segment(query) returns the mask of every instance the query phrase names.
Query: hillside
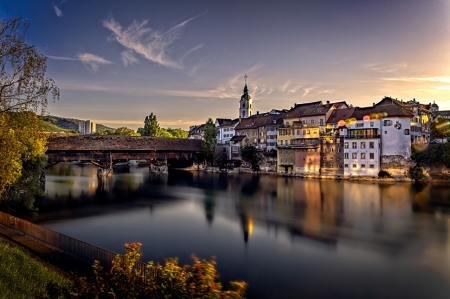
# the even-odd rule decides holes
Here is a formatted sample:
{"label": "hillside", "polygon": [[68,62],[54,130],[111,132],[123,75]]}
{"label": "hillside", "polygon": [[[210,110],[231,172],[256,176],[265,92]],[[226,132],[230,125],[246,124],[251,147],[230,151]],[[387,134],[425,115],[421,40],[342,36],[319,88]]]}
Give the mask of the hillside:
{"label": "hillside", "polygon": [[[48,116],[44,116],[41,124],[45,131],[50,132],[63,132],[78,131],[78,123],[84,121],[84,120],[70,118],[66,118],[55,116],[50,115]],[[100,132],[108,130],[112,130],[114,129],[97,123],[97,131]]]}

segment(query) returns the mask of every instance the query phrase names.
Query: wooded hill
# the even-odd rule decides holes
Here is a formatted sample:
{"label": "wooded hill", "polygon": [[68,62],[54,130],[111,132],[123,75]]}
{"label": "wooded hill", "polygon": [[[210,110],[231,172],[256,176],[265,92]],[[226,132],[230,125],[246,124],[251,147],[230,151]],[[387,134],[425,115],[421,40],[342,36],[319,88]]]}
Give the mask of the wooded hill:
{"label": "wooded hill", "polygon": [[[41,122],[40,120],[42,131],[49,132],[73,132],[78,131],[78,123],[85,121],[78,119],[70,118],[66,118],[55,116],[50,115],[46,116],[43,116]],[[97,131],[100,132],[108,130],[113,130],[115,129],[97,123]]]}

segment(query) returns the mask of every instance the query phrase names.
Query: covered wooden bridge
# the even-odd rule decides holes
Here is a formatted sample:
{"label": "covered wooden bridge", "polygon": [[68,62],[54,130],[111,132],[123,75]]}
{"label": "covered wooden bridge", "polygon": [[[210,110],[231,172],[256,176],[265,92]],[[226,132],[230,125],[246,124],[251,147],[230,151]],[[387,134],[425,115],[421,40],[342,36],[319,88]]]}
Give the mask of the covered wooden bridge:
{"label": "covered wooden bridge", "polygon": [[60,135],[58,136],[50,136],[48,140],[48,148],[46,153],[48,157],[48,163],[53,164],[61,162],[71,162],[75,161],[84,162],[90,162],[102,168],[107,168],[111,169],[114,164],[131,160],[145,160],[154,165],[166,165],[166,167],[172,167],[183,168],[192,165],[195,160],[202,158],[201,140],[191,139],[165,138],[140,136],[140,137],[108,135],[82,135],[64,136]]}

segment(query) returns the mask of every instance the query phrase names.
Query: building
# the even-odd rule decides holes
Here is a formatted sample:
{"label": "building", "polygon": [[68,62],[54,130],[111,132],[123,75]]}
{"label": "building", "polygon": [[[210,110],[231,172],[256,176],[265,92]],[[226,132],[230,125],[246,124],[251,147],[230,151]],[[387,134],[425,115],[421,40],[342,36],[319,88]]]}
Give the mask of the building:
{"label": "building", "polygon": [[79,128],[78,130],[80,134],[93,134],[97,132],[96,125],[96,123],[89,120],[87,120],[78,123]]}
{"label": "building", "polygon": [[[240,100],[239,115],[240,118],[244,118],[252,116],[253,102],[252,98],[251,97],[248,93],[248,90],[247,83],[245,83],[245,86],[243,91],[243,95],[242,95]],[[245,79],[247,77],[246,75]]]}
{"label": "building", "polygon": [[203,139],[204,131],[205,124],[201,124],[203,125],[198,125],[190,126],[188,138],[191,139]]}

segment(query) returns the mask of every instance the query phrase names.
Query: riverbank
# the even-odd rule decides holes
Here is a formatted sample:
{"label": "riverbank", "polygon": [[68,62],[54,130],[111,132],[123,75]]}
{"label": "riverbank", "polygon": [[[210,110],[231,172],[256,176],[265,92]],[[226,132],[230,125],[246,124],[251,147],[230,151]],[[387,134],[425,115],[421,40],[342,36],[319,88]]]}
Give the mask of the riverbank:
{"label": "riverbank", "polygon": [[26,249],[10,241],[5,235],[0,235],[0,270],[0,297],[3,298],[34,298],[38,292],[44,292],[47,283],[54,282],[60,285],[65,285],[69,284],[68,274],[65,274],[46,263],[28,249]]}

